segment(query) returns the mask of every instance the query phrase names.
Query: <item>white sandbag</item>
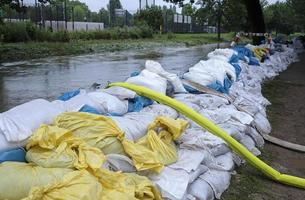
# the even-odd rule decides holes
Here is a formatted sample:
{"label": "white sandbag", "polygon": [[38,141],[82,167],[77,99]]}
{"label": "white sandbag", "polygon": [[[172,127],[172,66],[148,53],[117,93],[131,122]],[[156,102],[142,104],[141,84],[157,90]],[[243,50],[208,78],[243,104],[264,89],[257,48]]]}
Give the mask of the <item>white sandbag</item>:
{"label": "white sandbag", "polygon": [[202,108],[206,109],[213,110],[220,108],[222,106],[224,106],[229,105],[229,101],[226,99],[225,98],[210,94],[201,94],[197,95],[199,98],[200,99],[199,104]]}
{"label": "white sandbag", "polygon": [[258,131],[262,134],[269,134],[271,131],[271,126],[267,118],[262,115],[261,113],[257,113],[254,117],[254,119],[253,124]]}
{"label": "white sandbag", "polygon": [[200,150],[193,150],[180,148],[179,150],[178,148],[178,158],[177,162],[167,166],[173,169],[182,169],[188,172],[189,173],[196,170],[205,157],[204,151]]}
{"label": "white sandbag", "polygon": [[192,129],[188,129],[184,132],[186,133],[182,135],[179,141],[180,145],[181,148],[196,149],[211,149],[221,144],[224,144],[224,141],[220,138],[202,129],[198,128],[190,128]]}
{"label": "white sandbag", "polygon": [[176,119],[178,116],[179,115],[177,111],[174,109],[168,106],[161,104],[155,104],[148,106],[144,108],[139,112],[142,113],[150,113],[155,115],[156,116],[164,116]]}
{"label": "white sandbag", "polygon": [[222,193],[229,187],[231,175],[229,172],[216,170],[210,170],[200,176],[200,179],[202,179],[208,183],[212,188],[215,196],[218,199],[220,199]]}
{"label": "white sandbag", "polygon": [[216,157],[227,153],[231,150],[230,149],[227,145],[223,143],[224,144],[220,144],[214,147],[210,150],[211,154]]}
{"label": "white sandbag", "polygon": [[153,73],[147,70],[142,70],[140,74],[137,76],[131,77],[126,80],[127,84],[128,83],[134,84],[146,87],[153,90],[161,93],[164,94],[166,93],[167,84],[167,80],[166,79],[161,77],[155,73]]}
{"label": "white sandbag", "polygon": [[120,115],[122,115],[128,112],[128,101],[122,101],[116,97],[111,95],[107,93],[101,92],[90,92],[92,93],[88,93],[88,95],[93,102],[95,103],[96,107],[94,107],[94,108],[103,113],[114,113]]}
{"label": "white sandbag", "polygon": [[193,183],[199,176],[209,170],[210,169],[206,166],[201,164],[202,165],[199,165],[197,169],[194,171],[190,173],[189,174],[189,183]]}
{"label": "white sandbag", "polygon": [[240,142],[242,144],[251,152],[256,156],[260,155],[262,153],[255,147],[255,143],[250,136],[246,135],[245,135]]}
{"label": "white sandbag", "polygon": [[233,49],[225,48],[223,49],[216,49],[208,54],[207,57],[210,58],[214,57],[215,56],[223,56],[227,58],[229,60],[227,60],[228,62],[235,53],[236,55],[236,53]]}
{"label": "white sandbag", "polygon": [[248,135],[254,140],[255,144],[258,148],[262,148],[264,145],[265,144],[264,139],[257,131],[255,128],[249,126],[249,128],[247,130],[246,134]]}
{"label": "white sandbag", "polygon": [[103,167],[109,170],[114,171],[120,171],[128,173],[132,173],[137,171],[134,165],[132,160],[129,158],[123,155],[117,154],[107,154],[106,156],[107,160],[106,161],[103,165]]}
{"label": "white sandbag", "polygon": [[58,109],[55,105],[45,100],[41,99],[37,99],[24,104],[23,104],[11,109],[8,111],[0,114],[0,129],[8,142],[17,142],[22,141],[28,138],[32,135],[32,132],[36,130],[41,124],[51,124],[56,116],[62,113],[62,110]]}
{"label": "white sandbag", "polygon": [[177,75],[168,72],[163,69],[160,63],[151,60],[147,60],[145,64],[145,68],[151,72],[155,73],[159,75],[164,78],[165,78],[172,84],[174,88],[174,92],[177,93],[185,93],[187,92],[184,87],[181,81]]}
{"label": "white sandbag", "polygon": [[3,135],[0,129],[0,152],[2,152],[18,148],[19,147],[24,147],[26,145],[27,141],[28,140],[25,140],[17,142],[8,142],[5,137],[4,134]]}
{"label": "white sandbag", "polygon": [[104,89],[101,91],[109,94],[115,96],[121,100],[131,99],[135,98],[136,94],[134,91],[121,87],[115,86],[111,87],[106,89]]}
{"label": "white sandbag", "polygon": [[242,134],[238,128],[239,127],[229,123],[223,123],[225,124],[218,124],[219,127],[222,128],[222,129],[236,140],[239,141],[242,139]]}
{"label": "white sandbag", "polygon": [[111,117],[122,131],[125,133],[125,137],[130,140],[132,141],[136,141],[141,138],[147,133],[147,129],[150,124],[152,123],[155,118],[155,115],[148,113],[144,113],[132,112],[122,116],[111,116]]}
{"label": "white sandbag", "polygon": [[186,73],[183,76],[184,80],[185,79],[201,85],[206,86],[211,84],[212,83],[216,82],[217,78],[209,74],[200,73],[193,71],[191,71]]}
{"label": "white sandbag", "polygon": [[52,102],[57,107],[65,112],[78,112],[83,106],[87,105],[94,108],[98,109],[100,111],[98,104],[93,101],[92,100],[86,93],[81,93],[77,95],[66,101],[56,100]]}
{"label": "white sandbag", "polygon": [[160,174],[156,175],[150,175],[149,177],[155,184],[159,189],[161,192],[163,198],[166,198],[174,200],[179,200],[183,198],[186,193],[188,184],[189,176],[187,172],[183,170],[179,170],[170,168],[168,167],[164,167]]}
{"label": "white sandbag", "polygon": [[212,187],[204,180],[200,178],[198,178],[189,186],[188,193],[189,193],[194,196],[199,200],[213,200],[214,198],[214,193]]}
{"label": "white sandbag", "polygon": [[227,171],[232,171],[234,169],[234,165],[233,156],[231,152],[228,152],[228,153],[221,155],[215,158],[216,161],[218,165],[222,167],[222,169],[226,170]]}

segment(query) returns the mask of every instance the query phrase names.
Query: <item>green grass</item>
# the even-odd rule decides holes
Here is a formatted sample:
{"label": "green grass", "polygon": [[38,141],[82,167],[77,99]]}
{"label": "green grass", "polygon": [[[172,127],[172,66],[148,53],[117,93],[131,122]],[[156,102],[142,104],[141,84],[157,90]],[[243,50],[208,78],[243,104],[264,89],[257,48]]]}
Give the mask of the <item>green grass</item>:
{"label": "green grass", "polygon": [[[4,43],[0,45],[0,62],[5,62],[23,60],[37,58],[41,58],[50,56],[69,55],[75,55],[95,53],[108,52],[137,49],[149,49],[157,47],[182,46],[191,46],[215,43],[217,42],[217,34],[173,34],[170,40],[168,34],[164,34],[162,35],[156,35],[152,38],[142,39],[111,40],[73,40],[67,43],[63,42],[35,42],[13,43]],[[232,33],[221,34],[222,38],[221,42],[227,42],[231,41],[232,37]]]}

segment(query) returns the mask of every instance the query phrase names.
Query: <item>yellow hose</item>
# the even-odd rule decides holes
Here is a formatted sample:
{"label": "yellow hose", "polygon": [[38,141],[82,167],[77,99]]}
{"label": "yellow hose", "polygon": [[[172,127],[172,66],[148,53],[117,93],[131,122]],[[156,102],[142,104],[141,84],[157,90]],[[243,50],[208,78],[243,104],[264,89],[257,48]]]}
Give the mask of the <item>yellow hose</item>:
{"label": "yellow hose", "polygon": [[255,156],[246,148],[223,130],[212,122],[198,113],[193,110],[193,109],[178,101],[160,93],[154,91],[145,87],[139,86],[132,84],[119,82],[117,83],[111,83],[108,87],[117,86],[126,88],[136,92],[138,94],[154,100],[158,102],[169,106],[175,109],[179,112],[191,119],[210,132],[221,138],[228,144],[230,148],[244,158],[246,161],[272,179],[281,183],[305,189],[305,179],[280,173]]}

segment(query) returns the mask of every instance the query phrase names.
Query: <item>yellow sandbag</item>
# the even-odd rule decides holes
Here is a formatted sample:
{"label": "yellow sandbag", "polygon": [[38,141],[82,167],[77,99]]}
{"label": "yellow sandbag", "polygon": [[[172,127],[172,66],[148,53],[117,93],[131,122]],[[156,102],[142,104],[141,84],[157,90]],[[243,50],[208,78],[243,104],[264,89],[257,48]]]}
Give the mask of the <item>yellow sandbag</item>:
{"label": "yellow sandbag", "polygon": [[135,174],[125,174],[118,172],[113,172],[103,169],[97,170],[92,174],[85,170],[71,172],[66,175],[60,180],[41,187],[33,187],[27,197],[22,200],[97,200],[111,200],[115,199],[124,200],[135,200],[139,199],[144,200],[158,200],[162,199],[158,190],[153,186],[152,182],[145,177],[142,177]]}
{"label": "yellow sandbag", "polygon": [[[153,123],[148,127],[148,132],[146,136],[142,137],[139,141],[135,143],[127,140],[123,140],[122,143],[127,154],[131,157],[134,162],[135,166],[138,171],[151,169],[159,173],[165,164],[166,165],[171,164],[177,161],[177,153],[175,145],[172,140],[177,140],[185,130],[188,124],[186,121],[178,119],[178,120],[173,119],[166,117],[157,117]],[[160,129],[159,134],[155,131],[158,130]]]}
{"label": "yellow sandbag", "polygon": [[99,169],[105,161],[105,156],[98,148],[92,147],[82,140],[82,139],[74,137],[72,133],[65,129],[59,128],[55,126],[41,125],[39,129],[31,136],[26,147],[28,151],[26,155],[26,159],[28,162],[32,162],[40,166],[45,167],[69,168],[84,169],[88,168],[95,169]]}
{"label": "yellow sandbag", "polygon": [[162,199],[159,191],[158,190],[147,177],[136,175],[138,174],[129,173],[113,172],[105,169],[101,169],[94,172],[95,176],[99,178],[99,180],[103,186],[103,200],[123,199],[135,199],[148,200],[152,200],[156,199],[157,200]]}
{"label": "yellow sandbag", "polygon": [[31,188],[37,186],[44,186],[55,181],[59,181],[64,175],[73,171],[73,170],[69,169],[57,168],[45,168],[31,164],[27,163],[11,162],[6,162],[1,164],[0,165],[0,199],[2,200],[6,199],[7,200],[19,200],[26,197],[29,193]]}
{"label": "yellow sandbag", "polygon": [[56,126],[70,130],[73,134],[73,135],[78,137],[84,140],[90,145],[98,148],[102,150],[104,154],[111,154],[109,153],[117,154],[121,154],[126,155],[120,141],[116,138],[120,137],[124,137],[124,133],[120,130],[112,119],[108,117],[88,113],[76,112],[71,112],[69,113],[64,113],[57,117],[54,123]]}
{"label": "yellow sandbag", "polygon": [[[76,136],[80,137],[93,146],[101,148],[105,154],[112,153],[118,153],[116,150],[104,152],[104,149],[99,145],[105,143],[104,140],[108,138],[117,138],[121,143],[123,153],[124,152],[131,157],[135,164],[135,166],[138,171],[151,169],[159,173],[163,166],[173,163],[177,161],[177,155],[175,146],[172,141],[178,139],[184,131],[187,125],[187,122],[183,120],[176,120],[165,117],[157,117],[155,121],[149,126],[147,135],[139,139],[139,141],[135,143],[124,138],[124,134],[111,118],[87,113],[72,113],[65,113],[57,117],[54,124],[60,127],[68,129]],[[154,129],[156,129],[161,128],[159,135]]]}
{"label": "yellow sandbag", "polygon": [[54,182],[42,187],[36,187],[32,188],[28,196],[22,200],[96,200],[103,199],[103,188],[101,184],[96,177],[92,175],[86,170],[82,170],[80,171],[76,171],[69,173],[63,177],[61,181]]}

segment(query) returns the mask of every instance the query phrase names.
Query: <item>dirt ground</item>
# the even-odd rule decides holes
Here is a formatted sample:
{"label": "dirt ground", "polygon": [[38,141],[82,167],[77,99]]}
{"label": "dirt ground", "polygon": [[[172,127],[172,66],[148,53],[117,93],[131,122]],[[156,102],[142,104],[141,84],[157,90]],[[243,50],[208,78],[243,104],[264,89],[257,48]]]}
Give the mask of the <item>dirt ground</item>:
{"label": "dirt ground", "polygon": [[[264,96],[270,100],[272,105],[268,107],[268,117],[273,129],[271,135],[297,144],[305,145],[305,53],[299,55],[300,61],[289,66],[288,70],[282,73],[273,80],[269,81],[264,84],[263,91]],[[237,169],[237,174],[232,179],[230,187],[224,194],[221,199],[224,200],[275,200],[305,200],[305,190],[298,189],[273,182],[249,165],[245,165]],[[273,167],[281,172],[305,178],[305,153],[300,153],[282,148],[269,143],[265,143],[261,158]]]}

